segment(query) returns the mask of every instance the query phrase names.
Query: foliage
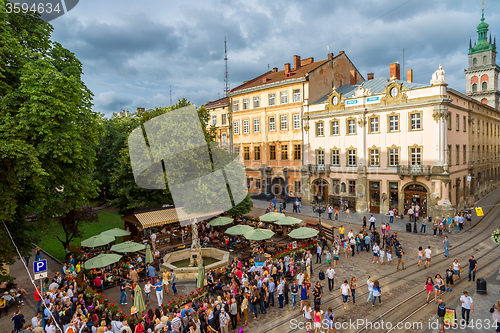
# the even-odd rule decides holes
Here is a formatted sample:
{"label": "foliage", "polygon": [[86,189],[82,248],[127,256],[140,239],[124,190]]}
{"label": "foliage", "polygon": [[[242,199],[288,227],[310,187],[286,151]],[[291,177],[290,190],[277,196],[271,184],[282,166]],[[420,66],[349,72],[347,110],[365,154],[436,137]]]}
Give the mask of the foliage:
{"label": "foliage", "polygon": [[[0,0],[0,112],[0,185],[0,220],[5,221],[23,255],[30,253],[30,243],[26,231],[32,229],[42,232],[49,226],[53,216],[62,215],[74,209],[78,209],[91,198],[97,195],[97,183],[92,177],[95,155],[94,148],[99,130],[98,115],[91,111],[92,94],[82,81],[82,65],[74,55],[58,43],[50,40],[51,26],[39,18],[37,14],[7,13],[5,9],[5,0]],[[4,246],[0,251],[0,265],[11,261],[14,253],[5,232],[0,232],[0,240]]]}
{"label": "foliage", "polygon": [[56,219],[62,227],[65,235],[65,239],[61,239],[58,235],[56,237],[62,244],[65,249],[67,249],[70,243],[74,238],[78,237],[82,237],[83,234],[81,228],[83,224],[94,222],[98,222],[98,216],[91,206],[82,206],[81,210],[72,210],[59,217]]}
{"label": "foliage", "polygon": [[305,243],[300,243],[296,244],[298,245],[296,249],[288,249],[277,253],[271,258],[274,260],[278,260],[283,258],[287,256],[287,255],[292,256],[303,253],[305,251],[313,249],[316,245],[317,244],[317,240],[316,240]]}
{"label": "foliage", "polygon": [[253,207],[253,203],[251,199],[251,195],[248,193],[244,200],[239,203],[229,210],[228,209],[227,214],[234,218],[238,218],[251,211],[252,207]]}
{"label": "foliage", "polygon": [[500,244],[500,229],[496,229],[498,230],[494,231],[491,237],[494,243],[498,244],[499,246]]}

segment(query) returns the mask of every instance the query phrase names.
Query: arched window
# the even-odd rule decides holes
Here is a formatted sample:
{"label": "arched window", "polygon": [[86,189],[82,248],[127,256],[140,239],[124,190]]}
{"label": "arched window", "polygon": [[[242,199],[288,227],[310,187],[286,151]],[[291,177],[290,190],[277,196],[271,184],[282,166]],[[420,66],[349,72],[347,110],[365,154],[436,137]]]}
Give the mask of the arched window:
{"label": "arched window", "polygon": [[472,91],[475,92],[477,91],[477,84],[475,83],[473,84],[472,85]]}
{"label": "arched window", "polygon": [[487,56],[483,56],[483,64],[486,64],[487,62]]}
{"label": "arched window", "polygon": [[477,58],[473,58],[473,65],[477,65]]}
{"label": "arched window", "polygon": [[482,82],[482,90],[487,90],[487,82]]}

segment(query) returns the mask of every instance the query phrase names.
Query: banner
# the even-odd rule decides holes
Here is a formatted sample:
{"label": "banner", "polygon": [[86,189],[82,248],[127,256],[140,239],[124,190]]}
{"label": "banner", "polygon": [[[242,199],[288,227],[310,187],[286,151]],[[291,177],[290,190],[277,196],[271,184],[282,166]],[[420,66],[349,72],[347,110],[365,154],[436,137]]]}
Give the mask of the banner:
{"label": "banner", "polygon": [[444,316],[444,323],[445,325],[449,325],[450,327],[454,327],[455,325],[455,318],[456,320],[455,310],[453,309],[446,308],[446,312]]}

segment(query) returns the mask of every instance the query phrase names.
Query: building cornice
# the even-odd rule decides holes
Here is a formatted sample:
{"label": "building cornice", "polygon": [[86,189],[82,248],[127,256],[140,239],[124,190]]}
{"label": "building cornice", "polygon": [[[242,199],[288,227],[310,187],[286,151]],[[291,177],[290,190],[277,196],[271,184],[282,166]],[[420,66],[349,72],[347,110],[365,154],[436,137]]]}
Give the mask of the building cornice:
{"label": "building cornice", "polygon": [[227,96],[231,97],[257,91],[266,90],[272,88],[299,83],[307,81],[306,77],[303,77],[299,78],[295,78],[267,84],[256,87],[248,88],[239,90],[236,92],[231,93]]}

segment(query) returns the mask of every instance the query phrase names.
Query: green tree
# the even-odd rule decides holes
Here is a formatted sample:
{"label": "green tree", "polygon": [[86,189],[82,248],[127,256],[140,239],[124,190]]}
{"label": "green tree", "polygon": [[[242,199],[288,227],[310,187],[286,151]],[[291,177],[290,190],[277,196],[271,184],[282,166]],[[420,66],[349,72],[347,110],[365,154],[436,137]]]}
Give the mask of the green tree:
{"label": "green tree", "polygon": [[67,249],[73,239],[78,237],[82,237],[81,225],[88,223],[97,222],[98,220],[98,216],[96,212],[90,206],[86,205],[82,206],[80,210],[71,210],[63,215],[57,218],[57,220],[61,225],[63,229],[65,236],[64,240],[57,236],[56,237],[61,243],[64,248]]}
{"label": "green tree", "polygon": [[[50,38],[52,27],[36,15],[5,12],[5,0],[0,0],[0,105],[0,209],[0,220],[5,222],[23,255],[31,251],[27,230],[43,231],[53,220],[53,216],[63,215],[72,210],[79,210],[81,206],[97,195],[98,187],[93,177],[95,154],[94,148],[100,128],[98,114],[91,110],[92,94],[82,81],[82,65],[75,55]],[[14,252],[6,233],[0,232],[0,239],[3,243],[0,252],[0,264],[12,261]]]}

